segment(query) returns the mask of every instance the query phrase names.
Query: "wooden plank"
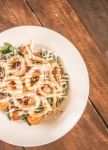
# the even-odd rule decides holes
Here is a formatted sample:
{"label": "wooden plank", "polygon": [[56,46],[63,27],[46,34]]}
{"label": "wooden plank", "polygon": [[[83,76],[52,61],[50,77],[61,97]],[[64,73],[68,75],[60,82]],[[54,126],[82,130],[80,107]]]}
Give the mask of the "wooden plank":
{"label": "wooden plank", "polygon": [[6,29],[20,25],[39,25],[39,23],[35,16],[32,13],[30,9],[26,3],[25,4],[24,0],[21,0],[20,2],[17,0],[0,0],[0,32]]}
{"label": "wooden plank", "polygon": [[47,145],[38,147],[30,148],[24,148],[27,150],[60,150],[107,150],[108,148],[108,135],[100,119],[98,118],[96,113],[95,110],[93,111],[91,104],[88,103],[88,105],[85,112],[83,116],[77,125],[67,134],[62,138],[58,140],[57,141]]}
{"label": "wooden plank", "polygon": [[1,141],[0,142],[0,150],[25,150],[21,147],[15,146],[5,143]]}
{"label": "wooden plank", "polygon": [[80,0],[82,1],[76,0],[67,0],[71,6],[71,7],[75,9],[81,20],[83,22],[87,29],[94,39],[99,46],[103,53],[106,59],[108,59],[108,0]]}
{"label": "wooden plank", "polygon": [[43,26],[48,27],[57,31],[61,33],[73,42],[74,44],[79,50],[83,57],[85,61],[86,62],[90,77],[90,87],[91,85],[90,92],[90,98],[108,125],[108,94],[107,96],[108,90],[108,76],[107,78],[108,72],[108,64],[105,58],[104,57],[103,53],[97,46],[94,41],[90,36],[80,21],[75,12],[69,5],[67,1],[63,0],[59,1],[60,0],[43,0],[45,1],[39,0],[28,0],[29,5],[30,5],[38,19],[40,20],[43,25]]}
{"label": "wooden plank", "polygon": [[[28,25],[32,24],[39,25],[39,23],[35,16],[32,13],[30,9],[26,3],[22,0],[20,2],[17,0],[0,0],[0,31],[4,31],[6,29],[16,26],[20,25],[24,25],[28,24]],[[18,147],[10,145],[1,141],[0,142],[0,150],[23,150],[23,148]]]}

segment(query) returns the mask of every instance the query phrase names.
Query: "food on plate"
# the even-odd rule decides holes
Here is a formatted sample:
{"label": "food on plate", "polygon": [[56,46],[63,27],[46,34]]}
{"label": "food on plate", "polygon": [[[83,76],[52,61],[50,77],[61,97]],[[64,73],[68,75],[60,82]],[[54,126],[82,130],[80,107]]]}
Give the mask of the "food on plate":
{"label": "food on plate", "polygon": [[68,74],[64,72],[64,70],[61,59],[57,56],[55,56],[53,52],[50,50],[42,49],[44,48],[38,49],[33,47],[33,43],[28,44],[17,47],[12,46],[12,44],[8,43],[4,43],[4,46],[0,47],[0,110],[6,112],[10,120],[15,120],[13,121],[21,120],[25,120],[31,125],[39,123],[42,119],[42,118],[47,117],[52,113],[56,114],[56,113],[59,109],[62,102],[66,99],[68,90],[68,83],[69,79]]}

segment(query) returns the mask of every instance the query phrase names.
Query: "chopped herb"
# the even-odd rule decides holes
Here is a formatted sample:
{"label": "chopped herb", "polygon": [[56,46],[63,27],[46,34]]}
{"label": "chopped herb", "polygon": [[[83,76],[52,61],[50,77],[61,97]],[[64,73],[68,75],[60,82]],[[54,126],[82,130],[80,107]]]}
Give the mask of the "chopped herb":
{"label": "chopped herb", "polygon": [[49,97],[48,96],[47,100],[51,106],[53,103],[53,98]]}
{"label": "chopped herb", "polygon": [[68,74],[66,73],[63,74],[66,76],[68,76]]}
{"label": "chopped herb", "polygon": [[68,73],[67,75],[66,73],[62,75],[63,79],[69,79]]}
{"label": "chopped herb", "polygon": [[60,66],[62,63],[61,59],[58,55],[57,57],[57,62]]}
{"label": "chopped herb", "polygon": [[13,47],[10,43],[4,43],[4,46],[2,47],[0,47],[0,50],[2,54],[6,54],[11,52],[15,50],[17,48]]}
{"label": "chopped herb", "polygon": [[10,51],[14,51],[15,48],[12,46],[10,46],[9,49]]}
{"label": "chopped herb", "polygon": [[66,84],[63,84],[62,87],[65,88],[66,86]]}
{"label": "chopped herb", "polygon": [[59,110],[60,114],[61,113],[65,112],[63,110]]}
{"label": "chopped herb", "polygon": [[12,94],[8,93],[8,96],[11,97],[11,95]]}
{"label": "chopped herb", "polygon": [[64,101],[64,100],[63,96],[62,98],[58,98],[57,101],[60,103]]}
{"label": "chopped herb", "polygon": [[50,54],[49,59],[53,58]]}
{"label": "chopped herb", "polygon": [[67,92],[68,88],[68,82],[66,82],[61,86],[63,87],[63,91],[66,92]]}
{"label": "chopped herb", "polygon": [[36,108],[34,112],[37,113],[38,113],[44,110],[44,108],[42,107],[38,107],[40,108]]}
{"label": "chopped herb", "polygon": [[53,55],[53,60],[56,61],[56,57],[57,56]]}
{"label": "chopped herb", "polygon": [[16,49],[17,53],[22,56],[23,56],[22,52],[21,47],[20,47]]}
{"label": "chopped herb", "polygon": [[47,51],[43,51],[42,54],[44,56],[45,56],[49,53]]}
{"label": "chopped herb", "polygon": [[57,106],[58,106],[64,101],[64,97],[60,98],[57,98]]}
{"label": "chopped herb", "polygon": [[26,105],[28,105],[28,100],[25,100],[24,103]]}
{"label": "chopped herb", "polygon": [[29,125],[31,126],[30,122],[27,120],[27,117],[25,117],[25,120],[28,124]]}
{"label": "chopped herb", "polygon": [[22,115],[21,115],[20,119],[23,120],[27,119],[26,118],[26,115],[24,114]]}
{"label": "chopped herb", "polygon": [[11,100],[9,100],[10,105],[11,104],[13,104],[15,103]]}
{"label": "chopped herb", "polygon": [[7,115],[10,120],[11,120],[11,116],[9,112],[8,111]]}

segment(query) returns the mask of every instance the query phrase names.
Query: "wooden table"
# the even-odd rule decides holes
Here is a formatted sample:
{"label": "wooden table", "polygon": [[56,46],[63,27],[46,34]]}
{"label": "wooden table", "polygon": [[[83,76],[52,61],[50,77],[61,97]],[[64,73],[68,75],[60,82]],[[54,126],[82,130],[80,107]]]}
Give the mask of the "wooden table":
{"label": "wooden table", "polygon": [[1,32],[7,29],[15,26],[24,25],[34,25],[47,27],[52,29],[60,33],[69,39],[77,48],[83,57],[87,65],[88,70],[90,77],[90,91],[88,103],[85,111],[83,116],[75,127],[66,135],[62,138],[55,142],[48,145],[43,146],[39,147],[31,148],[18,147],[7,144],[1,141],[0,144],[0,150],[61,150],[108,150],[108,134],[107,130],[108,126],[108,0],[0,0],[0,30]]}

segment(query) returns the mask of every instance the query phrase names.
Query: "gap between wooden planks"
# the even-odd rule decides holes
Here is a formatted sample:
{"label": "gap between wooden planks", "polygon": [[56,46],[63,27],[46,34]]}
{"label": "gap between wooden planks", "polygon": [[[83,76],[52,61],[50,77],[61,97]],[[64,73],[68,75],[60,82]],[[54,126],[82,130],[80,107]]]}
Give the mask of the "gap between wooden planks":
{"label": "gap between wooden planks", "polygon": [[[105,127],[99,117],[90,103],[90,101],[87,106],[86,110],[83,116],[80,121],[75,128],[68,133],[65,137],[59,140],[58,141],[43,147],[35,148],[33,148],[35,150],[47,149],[51,150],[55,149],[59,150],[61,147],[62,144],[63,146],[63,150],[76,150],[80,149],[83,150],[100,149],[98,148],[106,150],[108,145],[107,134]],[[39,21],[38,20],[31,11],[29,7],[27,5],[24,0],[20,1],[20,2],[17,0],[9,0],[11,1],[5,0],[1,0],[0,3],[0,9],[1,7],[0,16],[0,31],[2,31],[8,28],[13,27],[19,25],[24,25],[29,24],[40,25]],[[21,150],[24,148],[21,148],[9,145],[2,142],[0,144],[0,150],[14,150],[21,149]],[[52,8],[55,4],[56,0],[55,2],[50,0],[49,0],[48,4],[46,0],[45,0],[43,4],[43,5],[46,4],[47,8],[50,8],[49,11],[53,10],[53,8]],[[62,27],[60,22],[58,20],[57,29],[57,30],[63,34],[63,27]],[[46,24],[41,21],[42,24],[51,28],[53,28],[53,26],[46,22]],[[58,6],[55,10],[55,7],[54,7],[54,10],[55,12],[59,10]],[[66,2],[64,1],[60,4],[60,0],[58,4],[58,5],[61,5],[62,3],[67,4],[66,5],[68,4],[63,2]],[[58,27],[59,23],[61,27],[60,26],[61,31],[58,30]],[[64,30],[69,30],[68,27],[64,27]],[[65,33],[67,37],[70,36],[66,33],[68,32],[64,32],[64,35]],[[42,0],[40,2],[38,1],[34,1],[37,2],[41,3],[43,2]],[[27,149],[31,150],[33,149],[32,148],[27,148]],[[47,16],[46,17],[48,18],[45,19],[51,19]],[[53,21],[57,19],[53,18],[52,19],[54,19]],[[49,2],[51,6],[51,7],[49,6]],[[67,13],[67,12],[68,11],[64,12]],[[68,146],[67,144],[68,142]]]}

